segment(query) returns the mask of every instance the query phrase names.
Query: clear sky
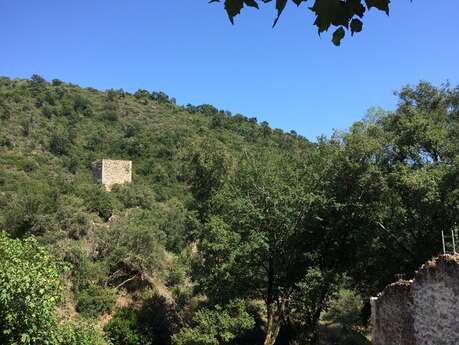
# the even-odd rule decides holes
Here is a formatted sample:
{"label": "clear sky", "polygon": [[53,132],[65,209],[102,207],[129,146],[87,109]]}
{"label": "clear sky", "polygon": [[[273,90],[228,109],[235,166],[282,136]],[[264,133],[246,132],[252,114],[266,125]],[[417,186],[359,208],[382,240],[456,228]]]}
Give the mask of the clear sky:
{"label": "clear sky", "polygon": [[208,0],[87,0],[72,1],[52,0],[0,0],[0,75],[25,78],[37,73],[49,80],[54,78],[100,89],[122,88],[130,92],[142,87],[151,91],[163,91],[176,98],[179,104],[212,104],[219,108],[267,121],[273,126],[289,131],[293,129],[311,139],[322,134],[330,135],[333,129],[345,129],[354,121],[363,117],[370,106],[378,106],[393,110],[398,100],[392,93],[404,85],[426,80],[438,85],[448,80],[454,85],[459,84],[459,0],[393,0],[390,17],[374,9],[369,12],[364,22],[364,31],[352,38],[346,37],[339,49],[330,43],[330,32],[319,37],[313,24],[314,18],[304,4],[298,9],[292,5],[287,8],[275,29],[270,29],[275,15],[273,4],[265,5],[262,10],[246,9],[236,20],[236,25],[231,27],[221,4],[208,4]]}

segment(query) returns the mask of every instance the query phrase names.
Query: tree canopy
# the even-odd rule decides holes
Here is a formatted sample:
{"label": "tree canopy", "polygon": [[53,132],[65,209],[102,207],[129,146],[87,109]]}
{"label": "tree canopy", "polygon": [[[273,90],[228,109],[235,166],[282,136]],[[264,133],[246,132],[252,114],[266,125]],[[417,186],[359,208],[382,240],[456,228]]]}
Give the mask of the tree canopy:
{"label": "tree canopy", "polygon": [[[314,13],[315,17],[314,25],[316,26],[319,34],[328,30],[332,27],[336,28],[335,29],[332,36],[332,43],[339,46],[347,31],[350,31],[351,35],[362,31],[363,27],[363,18],[366,12],[372,8],[382,11],[389,15],[390,0],[314,0],[314,3],[308,9]],[[241,13],[241,11],[245,6],[259,9],[260,5],[272,2],[275,2],[275,8],[277,13],[274,20],[273,27],[276,25],[287,4],[291,2],[298,6],[298,7],[309,0],[260,0],[224,0],[224,7],[228,15],[230,21],[234,24],[234,18]],[[211,0],[210,3],[215,2],[222,2],[222,0]]]}

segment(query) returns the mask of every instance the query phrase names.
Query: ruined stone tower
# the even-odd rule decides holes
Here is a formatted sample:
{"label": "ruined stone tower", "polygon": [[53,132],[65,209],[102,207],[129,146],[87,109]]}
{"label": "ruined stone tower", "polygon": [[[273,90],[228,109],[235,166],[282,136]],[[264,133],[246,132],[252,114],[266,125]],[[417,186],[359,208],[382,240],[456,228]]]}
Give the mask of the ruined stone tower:
{"label": "ruined stone tower", "polygon": [[104,185],[107,191],[110,191],[113,185],[118,184],[130,183],[132,180],[132,161],[122,160],[117,160],[103,159],[97,161],[93,163],[93,181],[96,183],[100,183]]}

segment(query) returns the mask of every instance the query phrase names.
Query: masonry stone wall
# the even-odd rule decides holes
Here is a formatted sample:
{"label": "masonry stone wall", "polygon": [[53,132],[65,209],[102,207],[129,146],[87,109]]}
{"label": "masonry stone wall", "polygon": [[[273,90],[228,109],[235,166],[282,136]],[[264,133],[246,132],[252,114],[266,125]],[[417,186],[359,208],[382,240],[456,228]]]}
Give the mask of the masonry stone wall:
{"label": "masonry stone wall", "polygon": [[459,255],[444,255],[426,263],[417,271],[413,280],[407,281],[403,280],[390,285],[377,297],[371,300],[372,309],[373,341],[374,345],[459,345]]}
{"label": "masonry stone wall", "polygon": [[132,180],[132,162],[125,160],[117,160],[103,159],[93,163],[93,178],[94,182],[103,184],[108,191],[110,191],[113,185],[117,184],[130,183]]}

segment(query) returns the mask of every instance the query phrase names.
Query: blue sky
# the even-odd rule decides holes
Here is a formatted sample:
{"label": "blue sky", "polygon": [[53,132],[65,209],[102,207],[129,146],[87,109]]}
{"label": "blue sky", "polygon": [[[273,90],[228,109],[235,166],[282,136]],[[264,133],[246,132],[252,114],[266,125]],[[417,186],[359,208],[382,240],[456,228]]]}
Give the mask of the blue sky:
{"label": "blue sky", "polygon": [[453,85],[459,84],[459,1],[393,0],[390,17],[372,9],[365,18],[363,32],[343,41],[339,49],[330,43],[330,33],[319,36],[312,25],[314,18],[304,5],[298,9],[294,5],[288,6],[275,29],[270,29],[275,15],[273,4],[263,6],[261,10],[247,9],[236,20],[236,25],[231,26],[221,4],[208,4],[206,0],[81,0],[77,1],[47,0],[0,0],[0,74],[12,77],[29,77],[36,72],[47,79],[57,78],[84,86],[92,86],[100,89],[122,88],[128,91],[144,88],[153,91],[161,90],[176,98],[179,104],[194,104],[209,103],[226,110],[267,121],[273,126],[287,130],[293,129],[311,139],[323,134],[328,135],[335,129],[344,129],[364,116],[369,107],[378,106],[393,110],[398,100],[392,93],[404,85],[426,80],[438,85],[447,80]]}

